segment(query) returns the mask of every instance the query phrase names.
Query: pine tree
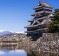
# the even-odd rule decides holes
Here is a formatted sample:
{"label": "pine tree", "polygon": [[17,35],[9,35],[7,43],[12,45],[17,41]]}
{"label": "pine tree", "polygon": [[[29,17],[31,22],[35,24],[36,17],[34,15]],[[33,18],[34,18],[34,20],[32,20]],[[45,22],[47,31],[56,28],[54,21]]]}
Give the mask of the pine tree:
{"label": "pine tree", "polygon": [[48,26],[48,32],[53,33],[59,32],[59,9],[55,9],[55,13],[54,11],[55,14],[53,18],[51,19],[52,23]]}

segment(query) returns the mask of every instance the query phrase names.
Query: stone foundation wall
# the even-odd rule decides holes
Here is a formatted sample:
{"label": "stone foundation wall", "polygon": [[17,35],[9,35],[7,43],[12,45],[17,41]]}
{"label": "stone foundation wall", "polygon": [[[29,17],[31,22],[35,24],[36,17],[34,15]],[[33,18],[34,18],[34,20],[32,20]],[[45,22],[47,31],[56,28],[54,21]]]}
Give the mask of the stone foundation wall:
{"label": "stone foundation wall", "polygon": [[59,39],[59,33],[43,33],[41,40],[42,41],[44,42],[49,41],[58,41]]}
{"label": "stone foundation wall", "polygon": [[40,56],[38,55],[42,52],[45,53],[43,52],[54,53],[59,53],[59,33],[43,33],[42,37],[41,37],[33,44],[34,46],[34,50],[33,48],[34,52],[34,54],[35,52],[37,56]]}

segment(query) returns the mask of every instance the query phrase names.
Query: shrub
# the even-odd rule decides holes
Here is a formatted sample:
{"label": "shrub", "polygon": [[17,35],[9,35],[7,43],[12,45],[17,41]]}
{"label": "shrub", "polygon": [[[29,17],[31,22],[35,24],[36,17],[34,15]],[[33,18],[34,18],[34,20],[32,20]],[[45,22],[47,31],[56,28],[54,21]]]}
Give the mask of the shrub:
{"label": "shrub", "polygon": [[52,21],[50,25],[48,27],[48,32],[53,33],[59,32],[59,9],[55,9],[55,13],[54,11],[55,14],[51,20]]}

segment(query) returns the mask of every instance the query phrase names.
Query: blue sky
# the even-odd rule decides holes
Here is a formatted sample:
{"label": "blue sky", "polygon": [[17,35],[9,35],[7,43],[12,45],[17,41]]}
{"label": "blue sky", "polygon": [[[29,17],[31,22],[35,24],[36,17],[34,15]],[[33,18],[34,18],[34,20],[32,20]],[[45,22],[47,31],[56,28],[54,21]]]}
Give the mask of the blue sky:
{"label": "blue sky", "polygon": [[[27,21],[33,18],[33,17],[30,15],[34,13],[34,12],[33,8],[38,4],[39,0],[0,0],[0,30],[6,30],[16,32],[23,32],[27,30],[24,28],[24,27],[28,25],[30,24],[27,22]],[[50,5],[54,7],[53,11],[55,8],[59,8],[59,0],[40,0],[46,2]]]}

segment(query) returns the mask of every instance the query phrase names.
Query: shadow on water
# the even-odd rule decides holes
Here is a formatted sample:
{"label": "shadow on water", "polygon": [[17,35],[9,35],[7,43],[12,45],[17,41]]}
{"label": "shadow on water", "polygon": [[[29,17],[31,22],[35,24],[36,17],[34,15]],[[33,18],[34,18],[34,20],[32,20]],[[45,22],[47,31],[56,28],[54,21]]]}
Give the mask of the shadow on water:
{"label": "shadow on water", "polygon": [[43,52],[38,54],[37,52],[36,55],[37,56],[59,56],[59,53],[53,53],[47,52]]}

